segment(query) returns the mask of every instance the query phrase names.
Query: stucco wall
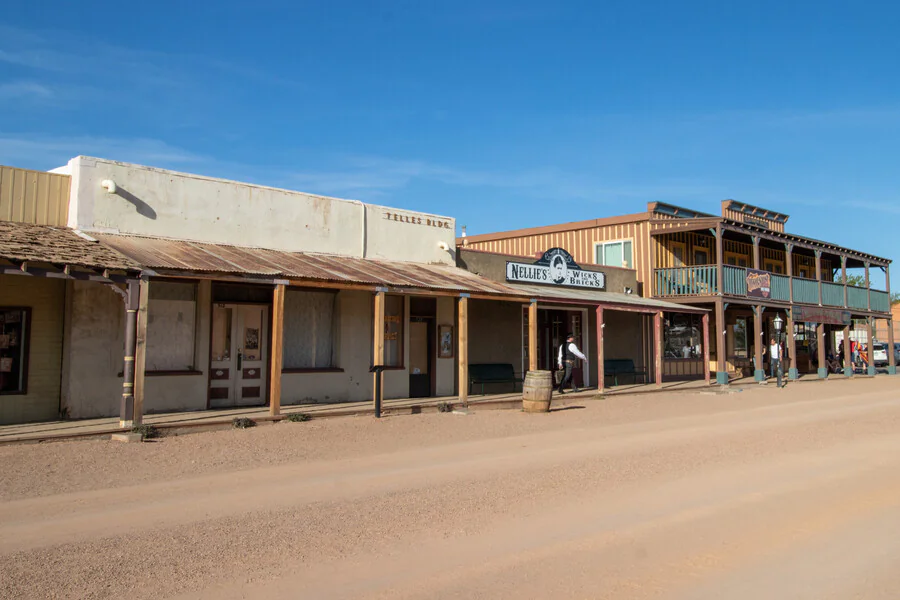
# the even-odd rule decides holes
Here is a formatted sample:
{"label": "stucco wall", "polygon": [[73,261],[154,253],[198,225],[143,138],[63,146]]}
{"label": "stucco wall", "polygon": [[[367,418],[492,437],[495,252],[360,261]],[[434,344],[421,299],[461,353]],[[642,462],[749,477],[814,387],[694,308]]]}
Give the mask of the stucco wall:
{"label": "stucco wall", "polygon": [[[440,297],[437,301],[437,325],[453,325],[454,349],[453,358],[436,358],[436,396],[450,396],[456,394],[456,385],[458,358],[457,350],[458,332],[458,326],[456,314],[456,298]],[[440,343],[439,339],[436,344]]]}
{"label": "stucco wall", "polygon": [[[294,251],[316,252],[394,260],[454,264],[455,221],[450,218],[365,204],[356,201],[344,200],[88,157],[76,157],[67,165],[72,177],[72,195],[69,214],[69,226],[87,231],[106,231]],[[105,180],[113,180],[119,190],[114,194],[108,193],[100,184]],[[444,242],[449,250],[439,249],[439,242]]]}
{"label": "stucco wall", "polygon": [[27,395],[0,395],[0,425],[56,419],[59,415],[65,293],[65,283],[61,280],[13,275],[0,275],[0,307],[31,307],[31,317],[28,353]]}

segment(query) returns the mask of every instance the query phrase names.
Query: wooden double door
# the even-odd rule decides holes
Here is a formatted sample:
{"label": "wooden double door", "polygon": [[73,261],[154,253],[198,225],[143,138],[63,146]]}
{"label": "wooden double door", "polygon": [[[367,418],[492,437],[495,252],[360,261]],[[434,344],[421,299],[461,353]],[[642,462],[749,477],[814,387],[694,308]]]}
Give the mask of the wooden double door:
{"label": "wooden double door", "polygon": [[262,405],[266,402],[268,375],[268,328],[269,306],[256,304],[234,304],[218,303],[213,305],[210,361],[209,408]]}

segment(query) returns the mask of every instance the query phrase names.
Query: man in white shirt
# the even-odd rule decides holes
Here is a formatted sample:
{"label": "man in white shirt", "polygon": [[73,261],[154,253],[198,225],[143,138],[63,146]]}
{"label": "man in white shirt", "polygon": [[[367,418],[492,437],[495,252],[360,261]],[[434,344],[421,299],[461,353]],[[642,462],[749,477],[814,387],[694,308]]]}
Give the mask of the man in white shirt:
{"label": "man in white shirt", "polygon": [[781,364],[782,358],[782,348],[773,337],[768,348],[770,368],[770,375],[774,377],[777,375],[777,387],[782,388],[782,375],[783,373]]}
{"label": "man in white shirt", "polygon": [[[564,344],[560,344],[558,355],[558,367],[565,370],[564,376],[557,390],[559,394],[564,394],[564,387],[572,380],[572,371],[574,367],[576,358],[583,360],[587,360],[584,354],[579,350],[574,342],[574,334],[569,333]],[[573,386],[572,392],[580,392],[578,388]]]}

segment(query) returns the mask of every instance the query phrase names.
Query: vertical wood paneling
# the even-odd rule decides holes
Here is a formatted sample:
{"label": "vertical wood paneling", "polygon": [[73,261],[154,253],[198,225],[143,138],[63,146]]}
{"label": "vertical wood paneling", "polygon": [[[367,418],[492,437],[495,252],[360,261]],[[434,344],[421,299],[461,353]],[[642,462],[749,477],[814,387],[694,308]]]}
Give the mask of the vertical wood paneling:
{"label": "vertical wood paneling", "polygon": [[67,225],[67,217],[70,187],[70,176],[0,166],[0,220],[44,225],[63,226]]}

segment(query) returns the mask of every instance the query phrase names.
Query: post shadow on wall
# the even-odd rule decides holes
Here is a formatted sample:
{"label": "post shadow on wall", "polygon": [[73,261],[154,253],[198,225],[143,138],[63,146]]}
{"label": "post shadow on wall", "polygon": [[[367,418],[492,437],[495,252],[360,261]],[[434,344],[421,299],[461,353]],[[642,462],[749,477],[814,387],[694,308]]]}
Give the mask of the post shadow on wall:
{"label": "post shadow on wall", "polygon": [[137,213],[151,220],[156,220],[157,214],[151,206],[139,198],[129,192],[121,186],[116,186],[115,194],[121,197],[135,206]]}

